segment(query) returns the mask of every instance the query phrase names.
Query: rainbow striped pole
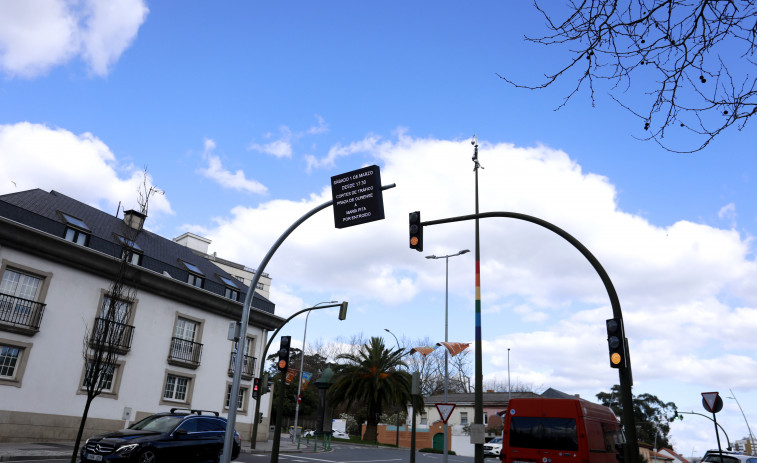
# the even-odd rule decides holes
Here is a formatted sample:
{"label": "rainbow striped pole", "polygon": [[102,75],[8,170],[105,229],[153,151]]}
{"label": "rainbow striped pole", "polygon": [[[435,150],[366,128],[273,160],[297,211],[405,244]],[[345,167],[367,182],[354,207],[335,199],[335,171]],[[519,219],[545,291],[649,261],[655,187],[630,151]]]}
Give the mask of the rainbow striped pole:
{"label": "rainbow striped pole", "polygon": [[[475,282],[476,286],[475,317],[475,376],[474,407],[474,424],[478,427],[483,428],[483,396],[482,351],[481,318],[480,262],[479,218],[478,171],[481,167],[478,161],[478,146],[475,134],[471,142],[474,146],[474,153],[473,157],[475,178],[475,211],[476,215],[475,224]],[[474,444],[474,463],[484,463],[483,442]]]}

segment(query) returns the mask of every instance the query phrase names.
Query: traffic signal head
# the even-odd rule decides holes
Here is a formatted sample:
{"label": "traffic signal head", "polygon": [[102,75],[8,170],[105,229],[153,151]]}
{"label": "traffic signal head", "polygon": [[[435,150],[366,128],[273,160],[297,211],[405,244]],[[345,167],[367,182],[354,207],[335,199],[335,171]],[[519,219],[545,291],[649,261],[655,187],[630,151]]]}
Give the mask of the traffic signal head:
{"label": "traffic signal head", "polygon": [[254,378],[254,380],[252,392],[252,396],[254,399],[258,399],[260,395],[260,378]]}
{"label": "traffic signal head", "polygon": [[348,302],[346,301],[345,301],[341,303],[339,313],[339,320],[346,320]]}
{"label": "traffic signal head", "polygon": [[416,211],[409,214],[409,236],[410,248],[422,252],[423,250],[423,228],[422,230],[420,211]]}
{"label": "traffic signal head", "polygon": [[291,336],[282,336],[280,342],[280,346],[278,358],[278,367],[279,371],[284,372],[288,371],[289,355]]}
{"label": "traffic signal head", "polygon": [[607,333],[608,337],[607,339],[608,343],[611,367],[616,368],[623,368],[627,367],[627,360],[626,343],[622,320],[620,317],[606,320]]}

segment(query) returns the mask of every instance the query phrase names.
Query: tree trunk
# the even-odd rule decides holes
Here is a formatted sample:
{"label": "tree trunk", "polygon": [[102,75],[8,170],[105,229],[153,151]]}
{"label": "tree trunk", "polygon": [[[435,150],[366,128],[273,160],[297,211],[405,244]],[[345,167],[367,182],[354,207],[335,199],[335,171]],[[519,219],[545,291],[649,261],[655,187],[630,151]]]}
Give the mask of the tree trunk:
{"label": "tree trunk", "polygon": [[79,427],[74,445],[73,452],[71,458],[71,463],[76,463],[78,456],[80,444],[91,403],[94,397],[88,396],[86,401],[84,410],[81,418]]}

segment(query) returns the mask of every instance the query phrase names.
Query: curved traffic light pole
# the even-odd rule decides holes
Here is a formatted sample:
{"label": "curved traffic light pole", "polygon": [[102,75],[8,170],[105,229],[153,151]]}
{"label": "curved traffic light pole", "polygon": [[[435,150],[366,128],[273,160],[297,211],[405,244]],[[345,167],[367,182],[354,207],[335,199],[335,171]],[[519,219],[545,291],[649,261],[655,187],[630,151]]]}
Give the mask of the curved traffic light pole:
{"label": "curved traffic light pole", "polygon": [[[430,221],[421,222],[421,226],[427,226],[485,218],[497,217],[518,219],[536,224],[549,230],[562,237],[576,248],[589,262],[601,278],[610,299],[614,318],[622,318],[622,312],[617,294],[609,276],[597,259],[586,247],[570,234],[550,222],[525,214],[509,212],[487,212]],[[633,411],[632,380],[632,373],[629,354],[626,366],[618,369],[621,394],[621,401],[623,405],[622,420],[626,437],[626,445],[624,449],[626,463],[639,463],[638,444]]]}
{"label": "curved traffic light pole", "polygon": [[[291,233],[304,222],[317,213],[334,204],[332,199],[312,209],[292,224],[274,243],[257,268],[247,292],[243,306],[240,329],[240,333],[247,333],[254,291],[266,266],[280,246]],[[241,381],[242,366],[244,349],[237,349],[229,406],[227,423],[222,454],[222,463],[230,463],[233,435],[236,416],[238,395]],[[392,183],[381,187],[381,190],[393,189],[396,185]],[[258,421],[256,415],[254,422]],[[257,436],[253,436],[254,442]]]}

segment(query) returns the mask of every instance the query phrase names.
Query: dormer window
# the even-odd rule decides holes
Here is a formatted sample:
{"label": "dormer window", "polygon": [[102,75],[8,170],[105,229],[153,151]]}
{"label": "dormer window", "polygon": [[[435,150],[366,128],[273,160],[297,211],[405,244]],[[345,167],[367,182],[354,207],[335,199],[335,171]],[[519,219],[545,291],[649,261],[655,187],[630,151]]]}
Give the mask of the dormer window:
{"label": "dormer window", "polygon": [[121,257],[129,262],[134,265],[141,265],[142,257],[144,253],[142,249],[132,240],[121,236],[117,236],[123,247]]}
{"label": "dormer window", "polygon": [[239,301],[239,289],[236,283],[231,279],[218,275],[225,285],[225,297],[226,297],[235,301]]}
{"label": "dormer window", "polygon": [[196,266],[187,262],[182,262],[189,272],[188,283],[194,286],[201,288],[203,287],[204,277],[204,273]]}
{"label": "dormer window", "polygon": [[64,237],[67,240],[79,244],[83,246],[87,246],[91,231],[87,225],[81,220],[64,213],[60,213],[66,222],[66,227]]}

